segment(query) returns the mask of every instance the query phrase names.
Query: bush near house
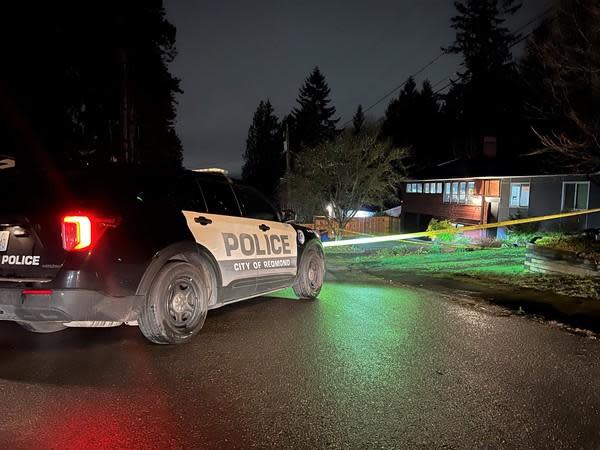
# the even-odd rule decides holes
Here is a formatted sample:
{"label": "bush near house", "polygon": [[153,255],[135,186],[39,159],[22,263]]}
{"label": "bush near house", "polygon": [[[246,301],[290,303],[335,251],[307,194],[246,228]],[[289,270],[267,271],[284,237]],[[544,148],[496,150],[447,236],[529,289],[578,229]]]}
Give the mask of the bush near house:
{"label": "bush near house", "polygon": [[[449,229],[453,229],[456,227],[448,220],[439,219],[432,218],[428,225],[427,231],[437,231]],[[445,233],[434,236],[432,236],[432,240],[436,240],[442,242],[451,242],[455,240],[457,234],[451,233],[446,234]]]}
{"label": "bush near house", "polygon": [[523,232],[511,230],[507,230],[506,237],[502,240],[503,246],[521,246],[523,247],[544,235],[551,235],[547,233],[544,234],[536,232]]}

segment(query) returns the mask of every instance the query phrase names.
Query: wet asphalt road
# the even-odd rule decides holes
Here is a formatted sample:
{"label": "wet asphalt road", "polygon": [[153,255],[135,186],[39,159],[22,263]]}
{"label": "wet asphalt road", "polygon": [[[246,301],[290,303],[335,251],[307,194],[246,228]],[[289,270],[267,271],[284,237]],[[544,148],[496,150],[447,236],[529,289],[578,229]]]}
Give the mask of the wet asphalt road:
{"label": "wet asphalt road", "polygon": [[191,344],[175,347],[148,345],[135,327],[68,331],[47,335],[30,334],[11,323],[0,323],[0,448],[8,448],[304,448],[543,448],[600,448],[600,340],[570,333],[560,328],[510,314],[487,304],[445,298],[423,290],[366,283],[328,282],[317,302],[288,299],[289,293],[231,305],[209,313],[205,328]]}

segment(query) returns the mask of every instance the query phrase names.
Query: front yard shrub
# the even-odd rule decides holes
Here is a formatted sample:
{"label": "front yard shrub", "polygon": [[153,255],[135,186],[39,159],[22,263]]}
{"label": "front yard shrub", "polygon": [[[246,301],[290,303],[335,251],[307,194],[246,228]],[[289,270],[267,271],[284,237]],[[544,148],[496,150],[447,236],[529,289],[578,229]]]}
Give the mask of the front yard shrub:
{"label": "front yard shrub", "polygon": [[[445,220],[431,219],[427,228],[427,231],[436,231],[450,229],[454,229],[455,227],[449,220]],[[456,235],[453,233],[445,233],[432,236],[432,240],[436,240],[442,242],[451,242],[455,240]]]}
{"label": "front yard shrub", "polygon": [[526,246],[527,244],[532,242],[544,235],[545,234],[534,232],[521,232],[517,231],[507,230],[506,238],[503,239],[503,243],[509,246]]}
{"label": "front yard shrub", "polygon": [[475,242],[476,245],[483,248],[499,248],[502,246],[502,242],[498,239],[489,237],[485,237],[480,239],[476,241]]}
{"label": "front yard shrub", "polygon": [[393,247],[380,249],[375,252],[375,255],[380,258],[383,258],[416,254],[418,255],[427,253],[429,249],[422,246],[407,245],[405,244],[400,244]]}
{"label": "front yard shrub", "polygon": [[573,252],[583,257],[586,257],[594,260],[599,263],[600,259],[600,242],[595,240],[593,237],[581,234],[575,235],[553,234],[536,240],[535,244],[542,247]]}

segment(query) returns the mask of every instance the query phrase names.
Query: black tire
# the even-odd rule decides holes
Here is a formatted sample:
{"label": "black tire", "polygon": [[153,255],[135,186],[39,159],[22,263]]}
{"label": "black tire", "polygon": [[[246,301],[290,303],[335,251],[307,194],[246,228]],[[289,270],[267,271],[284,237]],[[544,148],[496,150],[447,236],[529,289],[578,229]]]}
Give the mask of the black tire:
{"label": "black tire", "polygon": [[323,252],[317,244],[309,244],[303,253],[300,262],[296,279],[293,285],[293,290],[298,297],[304,299],[315,299],[319,294],[323,283],[325,272],[325,265]]}
{"label": "black tire", "polygon": [[67,328],[62,323],[58,322],[19,322],[19,324],[25,329],[31,332],[40,333],[51,333],[61,331]]}
{"label": "black tire", "polygon": [[146,301],[138,319],[139,327],[144,336],[153,343],[162,344],[179,344],[189,341],[203,326],[207,313],[209,300],[213,294],[214,286],[214,277],[208,264],[203,264],[201,269],[187,262],[174,261],[166,264],[156,275],[146,296]]}

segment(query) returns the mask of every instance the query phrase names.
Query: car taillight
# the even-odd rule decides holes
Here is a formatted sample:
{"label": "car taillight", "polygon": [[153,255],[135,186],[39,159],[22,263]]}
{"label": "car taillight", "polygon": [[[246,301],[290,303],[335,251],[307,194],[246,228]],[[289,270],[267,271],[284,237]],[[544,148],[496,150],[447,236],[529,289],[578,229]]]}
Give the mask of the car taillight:
{"label": "car taillight", "polygon": [[117,226],[117,219],[113,218],[99,218],[92,215],[66,215],[62,217],[61,226],[62,241],[63,247],[66,251],[88,251],[94,248],[94,247],[106,230],[106,228]]}

